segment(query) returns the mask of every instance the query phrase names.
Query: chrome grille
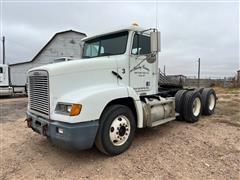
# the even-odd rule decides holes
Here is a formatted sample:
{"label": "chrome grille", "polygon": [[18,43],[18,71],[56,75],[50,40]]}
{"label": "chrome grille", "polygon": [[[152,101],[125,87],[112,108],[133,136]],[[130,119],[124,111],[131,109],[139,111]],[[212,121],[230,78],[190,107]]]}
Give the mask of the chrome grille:
{"label": "chrome grille", "polygon": [[48,75],[46,71],[31,71],[29,75],[29,101],[30,109],[44,114],[47,115],[49,115],[49,90]]}

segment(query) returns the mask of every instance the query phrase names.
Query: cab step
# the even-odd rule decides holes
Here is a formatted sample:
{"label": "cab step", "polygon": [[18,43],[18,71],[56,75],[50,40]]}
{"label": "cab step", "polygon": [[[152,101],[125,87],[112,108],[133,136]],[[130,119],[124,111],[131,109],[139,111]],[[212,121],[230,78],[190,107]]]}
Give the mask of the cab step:
{"label": "cab step", "polygon": [[152,122],[149,126],[150,127],[154,127],[168,122],[172,121],[176,119],[175,117],[171,117],[164,119]]}

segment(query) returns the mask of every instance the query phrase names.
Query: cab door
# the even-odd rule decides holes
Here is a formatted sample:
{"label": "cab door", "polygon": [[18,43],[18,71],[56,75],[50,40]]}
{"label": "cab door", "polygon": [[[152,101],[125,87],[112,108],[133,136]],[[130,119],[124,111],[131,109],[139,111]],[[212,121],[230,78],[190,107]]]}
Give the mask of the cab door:
{"label": "cab door", "polygon": [[3,65],[1,66],[0,67],[0,86],[9,86],[8,70],[8,66],[7,65]]}
{"label": "cab door", "polygon": [[3,67],[0,67],[0,84],[3,80]]}
{"label": "cab door", "polygon": [[147,34],[141,34],[135,33],[133,37],[130,59],[130,86],[140,95],[146,95],[153,94],[157,91],[155,90],[156,78],[155,69],[156,63],[151,64],[146,61],[147,56],[151,53],[150,50],[150,36]]}

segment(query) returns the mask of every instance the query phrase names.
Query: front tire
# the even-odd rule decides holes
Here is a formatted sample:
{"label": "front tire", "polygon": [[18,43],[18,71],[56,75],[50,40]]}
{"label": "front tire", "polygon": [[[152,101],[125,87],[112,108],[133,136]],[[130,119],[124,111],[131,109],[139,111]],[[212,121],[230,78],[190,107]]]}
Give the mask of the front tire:
{"label": "front tire", "polygon": [[111,156],[120,154],[127,150],[130,146],[133,140],[136,128],[136,124],[134,116],[132,112],[127,106],[121,105],[113,105],[108,107],[104,110],[104,111],[100,119],[99,129],[96,138],[95,143],[97,148],[102,152],[106,154]]}

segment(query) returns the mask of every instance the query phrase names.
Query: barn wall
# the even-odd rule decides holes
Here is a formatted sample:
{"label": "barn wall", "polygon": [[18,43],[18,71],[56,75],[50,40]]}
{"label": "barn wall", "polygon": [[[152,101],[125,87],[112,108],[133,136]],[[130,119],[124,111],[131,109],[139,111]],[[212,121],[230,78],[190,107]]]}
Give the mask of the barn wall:
{"label": "barn wall", "polygon": [[27,71],[33,67],[33,63],[28,63],[26,64],[22,64],[18,65],[10,66],[10,78],[12,85],[25,85],[26,83]]}
{"label": "barn wall", "polygon": [[62,34],[58,34],[51,42],[41,53],[33,62],[22,64],[11,65],[10,68],[11,77],[11,81],[13,85],[25,85],[26,83],[27,71],[32,68],[47,64],[52,63],[54,59],[61,57],[67,57],[80,58],[82,53],[81,43],[81,39],[85,37],[86,36],[73,32],[67,32]]}

